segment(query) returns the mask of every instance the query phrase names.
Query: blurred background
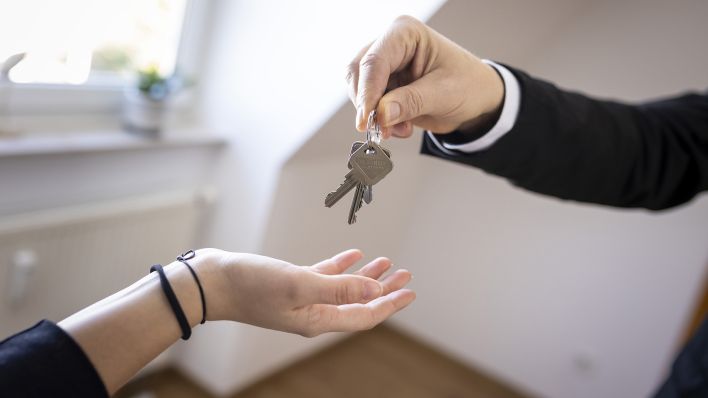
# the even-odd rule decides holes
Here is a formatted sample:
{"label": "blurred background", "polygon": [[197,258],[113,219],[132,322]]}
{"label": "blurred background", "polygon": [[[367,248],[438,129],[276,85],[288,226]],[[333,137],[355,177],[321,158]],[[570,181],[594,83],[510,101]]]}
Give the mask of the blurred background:
{"label": "blurred background", "polygon": [[331,335],[308,339],[235,324],[213,322],[196,329],[191,341],[177,343],[120,393],[124,396],[346,397],[350,396],[467,397],[644,397],[656,388],[705,305],[708,256],[708,197],[704,195],[679,208],[658,213],[615,209],[562,201],[525,192],[477,170],[419,155],[420,137],[389,141],[396,169],[376,189],[375,202],[362,210],[355,226],[346,225],[346,204],[324,209],[323,197],[341,182],[351,141],[362,138],[354,129],[354,109],[346,98],[345,68],[351,58],[401,14],[414,15],[479,56],[510,64],[565,87],[604,98],[637,101],[708,87],[707,2],[698,0],[533,0],[256,1],[252,0],[0,0],[0,87],[0,335],[6,336],[45,318],[58,320],[142,277],[153,262],[168,262],[183,249],[206,246],[264,254],[306,266],[346,248],[362,248],[368,260],[382,255],[413,271],[417,302],[382,327],[356,336]]}

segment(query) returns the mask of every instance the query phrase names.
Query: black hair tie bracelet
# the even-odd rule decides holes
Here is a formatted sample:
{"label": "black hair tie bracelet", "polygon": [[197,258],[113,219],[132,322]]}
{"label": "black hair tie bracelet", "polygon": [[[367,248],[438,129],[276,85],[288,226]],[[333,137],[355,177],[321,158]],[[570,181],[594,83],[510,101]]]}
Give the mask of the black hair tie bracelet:
{"label": "black hair tie bracelet", "polygon": [[164,272],[162,265],[156,264],[149,269],[151,273],[157,270],[159,277],[161,286],[176,317],[182,332],[182,339],[185,340],[189,339],[191,335],[191,329],[183,310]]}
{"label": "black hair tie bracelet", "polygon": [[200,324],[204,324],[206,321],[206,306],[204,290],[196,273],[192,267],[187,261],[194,258],[196,254],[194,250],[189,250],[175,259],[186,265],[193,277],[198,287],[200,295],[202,306],[202,319]]}

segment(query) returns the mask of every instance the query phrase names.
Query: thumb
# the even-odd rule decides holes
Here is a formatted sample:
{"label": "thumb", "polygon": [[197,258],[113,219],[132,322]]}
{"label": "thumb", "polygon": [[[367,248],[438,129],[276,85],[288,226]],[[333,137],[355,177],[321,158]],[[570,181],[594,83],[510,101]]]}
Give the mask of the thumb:
{"label": "thumb", "polygon": [[413,82],[407,85],[399,87],[389,92],[383,96],[379,103],[377,111],[377,122],[383,127],[387,127],[411,120],[430,113],[439,100],[443,100],[439,84],[436,83],[434,74],[428,74]]}
{"label": "thumb", "polygon": [[357,275],[329,275],[313,274],[317,279],[314,286],[312,299],[313,303],[340,305],[354,303],[367,302],[379,297],[383,292],[383,286],[377,280]]}

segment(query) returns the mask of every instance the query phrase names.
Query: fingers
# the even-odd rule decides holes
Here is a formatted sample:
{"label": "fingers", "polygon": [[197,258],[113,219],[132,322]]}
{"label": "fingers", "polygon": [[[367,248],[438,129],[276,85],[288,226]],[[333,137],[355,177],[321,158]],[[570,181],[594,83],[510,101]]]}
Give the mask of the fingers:
{"label": "fingers", "polygon": [[353,104],[356,106],[356,100],[359,77],[359,64],[361,59],[371,46],[372,43],[370,43],[362,48],[353,60],[351,61],[346,70],[346,75],[345,80],[347,81],[348,89],[348,95]]}
{"label": "fingers", "polygon": [[399,135],[408,134],[408,129],[403,125],[396,131],[396,125],[406,122],[434,111],[434,106],[439,103],[445,100],[444,94],[440,88],[439,79],[434,72],[423,76],[407,85],[399,87],[385,94],[378,103],[378,112],[377,120],[382,127],[394,126],[394,131]]}
{"label": "fingers", "polygon": [[420,22],[411,17],[404,16],[397,19],[387,33],[373,43],[361,57],[359,64],[356,98],[357,114],[356,126],[359,131],[365,131],[368,115],[377,105],[384,93],[388,84],[389,76],[409,63],[415,54],[422,28]]}
{"label": "fingers", "polygon": [[383,287],[383,291],[382,295],[387,295],[393,292],[401,289],[409,283],[412,279],[412,275],[409,271],[404,269],[400,269],[389,275],[381,282]]}
{"label": "fingers", "polygon": [[390,54],[380,48],[384,44],[376,42],[362,58],[360,65],[360,74],[358,82],[356,104],[357,109],[356,124],[357,130],[365,132],[368,115],[376,106],[379,100],[383,95],[385,91],[391,71],[391,64],[397,60],[391,58],[400,54]]}
{"label": "fingers", "polygon": [[303,289],[306,293],[304,299],[306,304],[328,304],[341,305],[353,303],[365,303],[402,288],[412,279],[411,273],[405,269],[398,270],[386,277],[382,282],[376,281],[389,270],[392,265],[391,259],[383,257],[376,258],[351,275],[339,275],[364,256],[358,249],[350,249],[310,267],[316,273],[314,277],[302,282],[312,287]]}
{"label": "fingers", "polygon": [[355,275],[359,275],[374,279],[378,279],[391,267],[392,263],[390,259],[383,257],[379,257],[366,265],[359,270],[354,273]]}
{"label": "fingers", "polygon": [[382,127],[381,130],[384,138],[389,138],[392,136],[400,138],[407,138],[411,136],[413,132],[413,123],[410,121],[406,121],[387,127]]}
{"label": "fingers", "polygon": [[407,306],[415,300],[415,294],[412,290],[402,289],[376,299],[366,304],[349,304],[336,307],[332,306],[322,307],[321,311],[330,312],[319,318],[327,321],[328,323],[320,326],[319,333],[335,331],[346,332],[364,330],[372,328]]}
{"label": "fingers", "polygon": [[[356,331],[369,329],[382,322],[414,301],[416,296],[412,290],[402,288],[412,279],[410,272],[406,270],[399,270],[385,278],[382,283],[383,295],[366,303],[350,303],[339,305],[316,304],[305,307],[300,327],[294,328],[298,333],[309,338],[326,332],[341,331]],[[379,273],[378,267],[385,268],[380,264],[386,264],[385,258],[371,263],[369,269]],[[319,277],[331,278],[346,277],[345,274],[333,277],[321,276]]]}
{"label": "fingers", "polygon": [[374,299],[380,296],[383,292],[383,285],[377,280],[358,275],[326,275],[310,273],[310,281],[305,281],[307,288],[303,294],[307,304],[328,304],[339,305],[366,302]]}
{"label": "fingers", "polygon": [[321,274],[332,275],[341,274],[357,262],[363,257],[363,253],[357,249],[351,249],[342,252],[328,259],[314,265],[310,267],[310,269]]}

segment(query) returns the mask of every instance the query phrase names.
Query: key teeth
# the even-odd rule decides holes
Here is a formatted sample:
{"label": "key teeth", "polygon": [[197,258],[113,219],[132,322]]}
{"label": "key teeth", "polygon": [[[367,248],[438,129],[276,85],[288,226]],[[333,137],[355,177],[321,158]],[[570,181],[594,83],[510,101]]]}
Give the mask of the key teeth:
{"label": "key teeth", "polygon": [[326,195],[324,202],[325,207],[330,208],[335,204],[331,202],[331,198],[334,196],[335,192],[331,192]]}
{"label": "key teeth", "polygon": [[352,178],[351,174],[347,174],[344,181],[340,185],[337,189],[329,193],[325,198],[325,206],[329,208],[340,201],[346,194],[356,187],[356,180]]}

